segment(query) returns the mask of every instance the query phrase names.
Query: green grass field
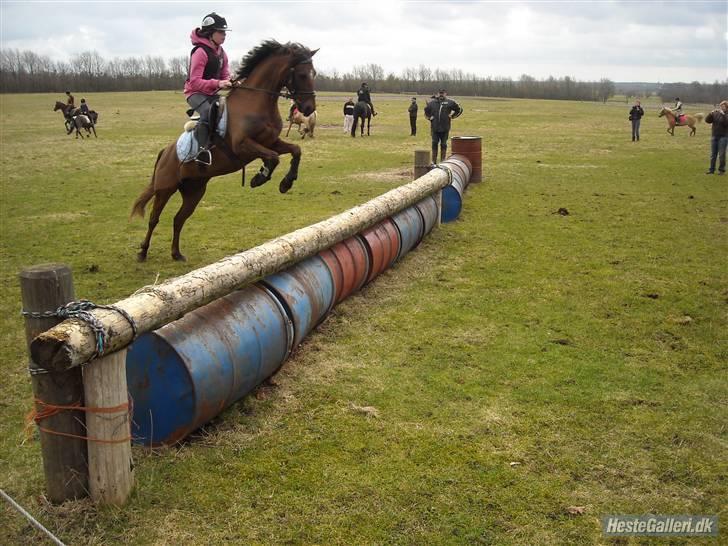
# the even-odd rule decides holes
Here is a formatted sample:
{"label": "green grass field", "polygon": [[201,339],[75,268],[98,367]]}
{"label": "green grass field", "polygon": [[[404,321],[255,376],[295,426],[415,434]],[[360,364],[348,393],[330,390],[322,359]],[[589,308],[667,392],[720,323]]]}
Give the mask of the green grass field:
{"label": "green grass field", "polygon": [[[343,96],[319,96],[316,140],[304,140],[301,176],[291,192],[281,196],[276,187],[289,161],[285,158],[272,182],[258,189],[241,188],[239,173],[214,180],[182,235],[182,250],[190,261],[180,264],[170,260],[171,219],[180,201],[176,196],[166,209],[145,264],[134,261],[146,222],[127,220],[132,202],[148,181],[158,150],[179,134],[186,106],[179,92],[85,95],[100,117],[97,140],[80,141],[65,135],[52,95],[0,95],[2,293],[1,300],[0,486],[67,544],[606,544],[599,519],[606,514],[719,514],[726,521],[727,480],[728,177],[707,176],[710,127],[703,122],[692,139],[682,127],[670,138],[653,102],[647,104],[640,143],[631,143],[627,103],[462,99],[465,114],[454,122],[453,134],[483,137],[485,183],[469,186],[461,218],[434,231],[419,248],[361,292],[342,302],[269,383],[231,408],[179,447],[149,451],[134,447],[136,489],[124,508],[96,507],[86,500],[52,506],[43,499],[44,481],[37,434],[26,438],[24,419],[32,404],[17,276],[22,267],[47,262],[66,262],[73,268],[77,297],[111,304],[145,285],[184,273],[350,208],[410,180],[414,149],[429,149],[429,130],[421,118],[417,138],[408,137],[407,96],[374,96],[379,112],[369,138],[353,140],[341,131]],[[0,544],[43,543],[43,537],[6,503],[0,503]]]}

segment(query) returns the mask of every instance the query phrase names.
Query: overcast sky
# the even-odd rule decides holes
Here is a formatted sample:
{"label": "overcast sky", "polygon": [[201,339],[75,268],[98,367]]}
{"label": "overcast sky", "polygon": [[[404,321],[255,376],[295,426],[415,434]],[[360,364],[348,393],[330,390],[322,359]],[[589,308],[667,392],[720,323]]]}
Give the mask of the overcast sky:
{"label": "overcast sky", "polygon": [[405,67],[458,68],[483,76],[519,76],[525,73],[537,78],[570,76],[580,80],[597,80],[603,77],[616,81],[722,81],[728,78],[728,1],[573,1],[551,2],[521,1],[328,1],[193,1],[24,1],[1,0],[1,47],[32,51],[64,62],[83,51],[97,51],[103,58],[161,56],[166,59],[190,54],[189,34],[211,10],[225,16],[231,31],[224,46],[230,58],[237,60],[264,38],[300,42],[311,48],[321,48],[314,61],[319,71],[346,73],[354,65],[377,63],[387,72],[400,73]]}

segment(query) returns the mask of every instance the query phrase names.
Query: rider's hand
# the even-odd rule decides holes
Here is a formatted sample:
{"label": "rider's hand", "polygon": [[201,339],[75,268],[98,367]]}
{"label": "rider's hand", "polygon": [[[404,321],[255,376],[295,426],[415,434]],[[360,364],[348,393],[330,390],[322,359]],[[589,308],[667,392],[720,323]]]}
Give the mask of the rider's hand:
{"label": "rider's hand", "polygon": [[218,88],[220,89],[224,89],[231,88],[232,84],[230,80],[219,80],[218,84]]}

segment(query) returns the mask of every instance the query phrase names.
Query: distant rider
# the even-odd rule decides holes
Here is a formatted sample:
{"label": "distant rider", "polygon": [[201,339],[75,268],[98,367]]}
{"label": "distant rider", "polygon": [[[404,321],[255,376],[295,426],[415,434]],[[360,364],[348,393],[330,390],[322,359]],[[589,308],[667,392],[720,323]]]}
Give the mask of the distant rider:
{"label": "distant rider", "polygon": [[232,87],[227,55],[222,47],[228,30],[226,20],[214,12],[205,16],[200,27],[193,30],[190,37],[193,45],[190,56],[188,76],[184,86],[184,94],[190,107],[198,112],[200,117],[196,129],[196,134],[200,149],[195,159],[199,164],[210,165],[213,159],[210,152],[211,130],[210,114],[213,104],[219,99],[218,90]]}
{"label": "distant rider", "polygon": [[363,81],[360,88],[357,92],[357,100],[360,102],[364,102],[368,104],[371,108],[372,116],[376,116],[377,114],[372,103],[370,95],[370,91],[367,83]]}
{"label": "distant rider", "polygon": [[676,120],[676,122],[680,122],[680,118],[683,114],[682,107],[683,109],[683,104],[680,100],[679,98],[675,98],[675,105],[672,109],[672,111],[675,116]]}

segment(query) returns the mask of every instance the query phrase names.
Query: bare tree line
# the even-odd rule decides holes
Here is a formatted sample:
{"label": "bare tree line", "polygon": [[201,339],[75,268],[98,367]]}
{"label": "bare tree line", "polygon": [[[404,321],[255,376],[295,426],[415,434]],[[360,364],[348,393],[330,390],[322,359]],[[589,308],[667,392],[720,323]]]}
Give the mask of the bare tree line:
{"label": "bare tree line", "polygon": [[[67,62],[56,62],[47,57],[27,50],[1,49],[0,54],[0,92],[61,92],[65,90],[81,90],[85,92],[116,91],[177,90],[183,86],[187,71],[187,57],[181,56],[167,59],[157,56],[114,58],[106,61],[95,51],[85,51],[74,56]],[[363,81],[367,81],[374,92],[432,95],[443,86],[452,95],[595,101],[606,101],[615,94],[615,83],[606,78],[596,81],[580,81],[567,76],[540,80],[524,73],[517,80],[509,77],[484,77],[458,69],[444,70],[423,65],[405,68],[399,75],[388,73],[378,64],[355,65],[349,72],[341,73],[337,70],[320,71],[317,81],[317,89],[352,94]],[[658,93],[666,101],[680,95],[683,101],[714,103],[728,95],[728,79],[725,83],[703,84],[663,84]]]}

